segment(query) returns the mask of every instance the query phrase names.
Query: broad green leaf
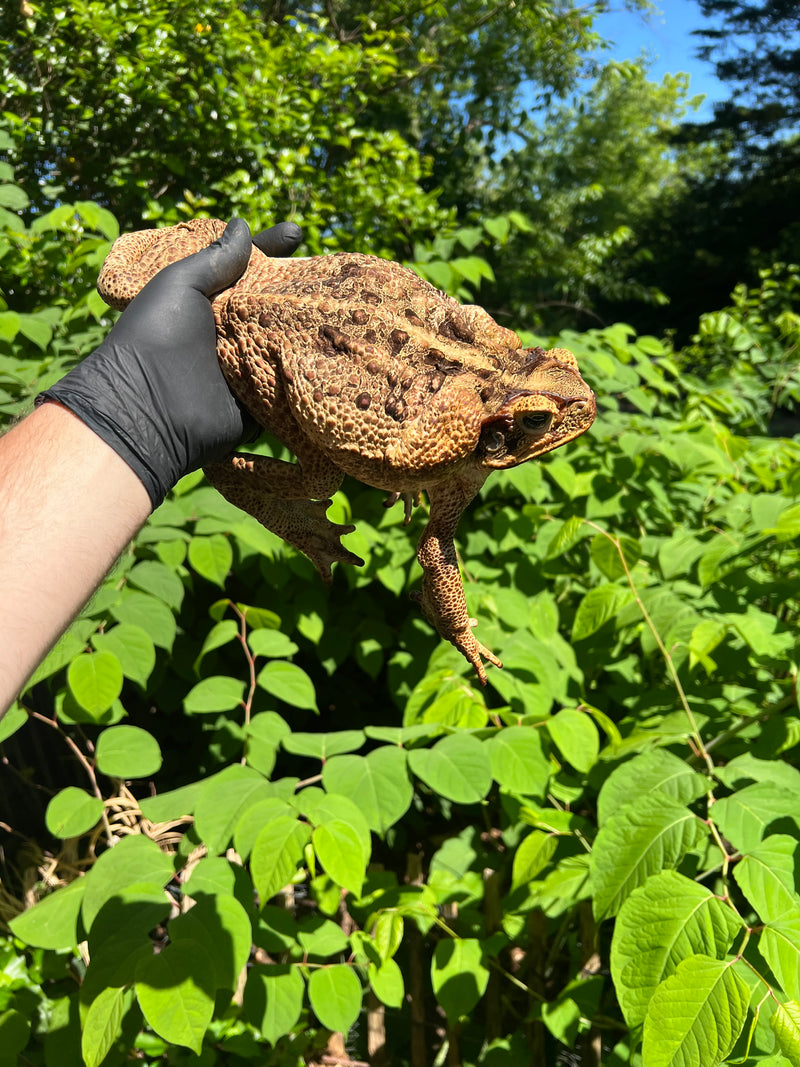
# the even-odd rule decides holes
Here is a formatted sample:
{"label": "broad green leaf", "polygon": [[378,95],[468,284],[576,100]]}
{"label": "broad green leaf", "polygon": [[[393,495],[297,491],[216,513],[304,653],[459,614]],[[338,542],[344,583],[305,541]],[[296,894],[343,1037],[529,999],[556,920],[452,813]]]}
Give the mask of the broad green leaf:
{"label": "broad green leaf", "polygon": [[149,635],[139,626],[127,623],[119,623],[105,632],[92,635],[92,644],[98,652],[109,652],[114,654],[120,663],[124,676],[131,679],[144,688],[148,681],[156,662],[155,647]]}
{"label": "broad green leaf", "polygon": [[248,633],[247,641],[253,654],[273,658],[289,658],[298,651],[298,646],[287,636],[279,630],[264,628],[252,630]]}
{"label": "broad green leaf", "polygon": [[615,616],[620,609],[633,601],[633,594],[627,586],[612,584],[604,584],[590,589],[584,596],[577,607],[571,635],[573,641],[582,640],[592,635]]}
{"label": "broad green leaf", "polygon": [[136,974],[136,995],[145,1018],[154,1031],[168,1043],[186,1046],[199,1055],[214,1010],[213,965],[209,954],[201,944],[186,940],[179,940],[170,944],[157,955],[153,955],[140,963]]}
{"label": "broad green leaf", "polygon": [[364,855],[369,855],[371,851],[371,832],[361,805],[349,796],[339,793],[328,793],[314,787],[307,787],[300,792],[295,800],[295,806],[313,826],[319,826],[332,821],[341,821],[349,824],[358,835]]}
{"label": "broad green leaf", "polygon": [[92,718],[97,719],[108,710],[121,693],[123,681],[122,667],[116,656],[110,652],[82,653],[72,661],[68,669],[67,678],[70,691],[75,700]]}
{"label": "broad green leaf", "polygon": [[590,861],[594,913],[598,920],[615,915],[626,898],[651,875],[676,867],[690,849],[700,842],[707,831],[702,822],[685,807],[666,794],[657,790],[639,798],[635,803],[610,816],[596,837]]}
{"label": "broad green leaf", "polygon": [[758,943],[759,951],[769,965],[787,996],[794,1000],[800,1000],[800,909],[796,908],[784,917],[767,925],[762,929]]}
{"label": "broad green leaf", "polygon": [[311,1006],[319,1021],[329,1030],[347,1035],[358,1016],[361,1007],[362,995],[361,983],[352,968],[342,963],[312,970],[308,982],[308,993]]}
{"label": "broad green leaf", "polygon": [[212,856],[227,849],[241,813],[261,795],[265,795],[268,787],[261,775],[250,767],[235,764],[226,768],[207,781],[195,804],[195,830]]}
{"label": "broad green leaf", "polygon": [[77,787],[68,786],[55,795],[49,803],[45,815],[45,823],[49,831],[56,837],[67,838],[80,836],[96,825],[103,813],[104,805],[102,800]]}
{"label": "broad green leaf", "polygon": [[129,835],[101,854],[84,879],[85,889],[82,906],[82,916],[85,927],[89,931],[95,918],[103,905],[122,889],[135,884],[146,882],[164,886],[174,875],[172,859],[160,850],[156,843],[143,835]]}
{"label": "broad green leaf", "polygon": [[514,793],[531,796],[544,796],[550,771],[550,764],[542,749],[540,732],[535,726],[509,726],[499,731],[484,743],[490,757],[492,776],[502,788]]}
{"label": "broad green leaf", "polygon": [[316,696],[313,684],[306,672],[294,664],[280,660],[272,660],[266,664],[257,677],[257,684],[271,695],[297,708],[317,711]]}
{"label": "broad green leaf", "polygon": [[451,1025],[472,1011],[485,992],[490,972],[482,962],[483,953],[480,942],[473,938],[442,939],[435,946],[431,968],[431,978],[434,993],[438,1002],[444,1010]]}
{"label": "broad green leaf", "polygon": [[734,878],[761,920],[766,923],[779,920],[794,911],[800,912],[800,897],[796,891],[795,875],[798,841],[786,835],[771,835],[745,855],[733,868]]}
{"label": "broad green leaf", "polygon": [[208,653],[227,644],[238,637],[240,631],[240,627],[237,621],[232,619],[222,619],[213,626],[204,639],[202,646],[194,665],[197,672],[203,659]]}
{"label": "broad green leaf", "polygon": [[339,924],[319,915],[312,915],[305,918],[298,924],[297,941],[308,955],[325,958],[345,952],[349,947],[349,940]]}
{"label": "broad green leaf", "polygon": [[185,593],[183,583],[174,571],[161,562],[152,560],[145,560],[136,564],[127,574],[127,579],[129,583],[145,592],[157,597],[162,600],[172,609],[176,611],[180,609]]}
{"label": "broad green leaf", "polygon": [[709,780],[693,770],[677,756],[665,749],[655,749],[633,758],[618,766],[608,777],[601,788],[598,800],[598,822],[602,826],[609,816],[621,810],[626,804],[635,803],[641,797],[655,790],[668,795],[683,804],[689,804],[709,790]]}
{"label": "broad green leaf", "polygon": [[205,537],[194,536],[190,542],[188,549],[188,560],[195,571],[209,581],[223,588],[233,562],[233,553],[229,539],[222,534],[214,534]]}
{"label": "broad green leaf", "polygon": [[62,888],[50,893],[33,906],[10,920],[8,925],[14,935],[26,943],[35,947],[60,951],[74,948],[78,943],[78,921],[87,879],[79,879]]}
{"label": "broad green leaf", "polygon": [[0,743],[7,740],[28,721],[28,714],[19,704],[15,703],[0,717]]}
{"label": "broad green leaf", "polygon": [[216,987],[232,991],[236,988],[238,978],[248,961],[251,949],[252,933],[250,921],[242,905],[231,895],[217,894],[213,896],[203,895],[192,908],[168,923],[171,944],[186,940],[203,945],[213,963],[216,980]]}
{"label": "broad green leaf", "polygon": [[367,975],[369,983],[373,991],[380,1001],[390,1007],[399,1009],[403,1005],[405,990],[402,971],[393,958],[385,958],[379,966],[372,962],[368,964]]}
{"label": "broad green leaf", "polygon": [[564,708],[546,720],[547,728],[553,741],[566,761],[579,772],[586,773],[595,765],[598,756],[600,740],[597,727],[589,714],[573,708]]}
{"label": "broad green leaf", "polygon": [[723,958],[742,927],[733,910],[704,887],[674,871],[668,870],[655,875],[630,895],[619,910],[611,946],[611,971],[615,989],[626,1021],[630,1027],[642,1025],[650,999],[662,980],[675,972],[681,961],[694,955]]}
{"label": "broad green leaf", "polygon": [[749,852],[759,844],[770,825],[777,820],[785,818],[793,820],[800,827],[800,794],[788,791],[785,787],[774,782],[764,781],[754,783],[715,803],[710,809],[710,814],[714,822],[740,852]]}
{"label": "broad green leaf", "polygon": [[[613,582],[626,574],[617,546],[609,537],[598,533],[592,539],[589,547],[592,560],[601,572],[603,576]],[[640,543],[632,538],[620,537],[619,542],[628,569],[631,571],[641,557],[642,551]]]}
{"label": "broad green leaf", "polygon": [[316,733],[288,732],[282,739],[282,744],[285,749],[293,754],[307,756],[325,761],[338,754],[351,752],[363,746],[365,739],[364,731],[358,730],[345,730],[331,733]]}
{"label": "broad green leaf", "polygon": [[247,801],[237,808],[237,820],[233,828],[233,843],[237,853],[244,859],[249,858],[256,840],[263,827],[279,815],[295,816],[292,808],[286,801],[276,796],[262,796],[260,790],[255,796],[254,802]]}
{"label": "broad green leaf", "polygon": [[9,1065],[25,1062],[18,1057],[28,1045],[31,1027],[29,1020],[19,1011],[14,1008],[0,1012],[0,1063]]}
{"label": "broad green leaf", "polygon": [[260,1030],[265,1040],[274,1046],[280,1038],[290,1033],[300,1019],[305,991],[305,983],[299,967],[287,965],[256,965],[250,971],[244,993],[244,1008],[249,1021]]}
{"label": "broad green leaf", "polygon": [[317,827],[312,834],[312,843],[318,859],[324,869],[335,882],[358,897],[362,888],[369,856],[364,854],[361,840],[357,831],[344,821],[333,820]]}
{"label": "broad green leaf", "polygon": [[133,995],[132,990],[118,987],[108,987],[100,992],[90,1005],[83,1021],[81,1039],[81,1049],[86,1067],[99,1067],[121,1034],[122,1028],[122,1019],[133,1003]]}
{"label": "broad green leaf", "polygon": [[717,1067],[731,1051],[745,1024],[750,996],[749,987],[728,962],[716,960],[697,954],[680,963],[676,971],[659,986],[651,999],[644,1025],[642,1056],[647,1067]]}
{"label": "broad green leaf", "polygon": [[375,749],[366,756],[350,755],[337,756],[329,760],[323,768],[322,779],[326,791],[333,795],[340,794],[351,799],[364,815],[371,829],[381,836],[405,814],[413,800],[413,788],[408,774],[406,753],[398,747],[386,745]]}
{"label": "broad green leaf", "polygon": [[109,611],[118,622],[137,626],[146,632],[154,644],[168,651],[172,650],[177,630],[177,626],[174,614],[164,602],[149,594],[134,590],[125,592],[122,598],[110,606]]}
{"label": "broad green leaf", "polygon": [[477,803],[485,797],[491,787],[492,775],[488,750],[473,735],[466,733],[454,733],[441,739],[429,749],[414,749],[408,755],[410,768],[423,782],[440,795],[461,804]]}
{"label": "broad green leaf", "polygon": [[97,741],[96,758],[97,766],[101,772],[111,777],[127,779],[150,777],[160,769],[162,761],[159,745],[155,738],[145,730],[135,726],[116,725],[102,731]]}
{"label": "broad green leaf", "polygon": [[251,875],[262,906],[292,880],[303,857],[303,851],[311,836],[311,827],[289,816],[278,816],[264,827],[255,842],[251,856]]}
{"label": "broad green leaf", "polygon": [[185,697],[183,703],[184,710],[189,714],[200,714],[217,713],[232,710],[240,706],[243,700],[245,684],[242,680],[222,675],[206,678],[193,687]]}
{"label": "broad green leaf", "polygon": [[512,868],[512,890],[522,887],[535,878],[547,865],[556,850],[558,840],[556,836],[535,829],[523,839],[515,851]]}
{"label": "broad green leaf", "polygon": [[796,1001],[792,1000],[783,1004],[779,1004],[770,1019],[770,1024],[779,1046],[784,1055],[792,1067],[800,1067],[800,1004]]}
{"label": "broad green leaf", "polygon": [[380,957],[383,961],[394,956],[402,942],[404,930],[404,921],[402,915],[395,911],[389,911],[380,913],[375,923],[374,936],[375,945]]}

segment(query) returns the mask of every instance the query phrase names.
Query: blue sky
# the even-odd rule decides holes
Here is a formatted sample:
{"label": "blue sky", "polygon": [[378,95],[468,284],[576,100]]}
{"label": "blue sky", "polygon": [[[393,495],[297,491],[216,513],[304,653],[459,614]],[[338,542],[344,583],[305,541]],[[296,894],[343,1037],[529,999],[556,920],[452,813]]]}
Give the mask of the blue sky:
{"label": "blue sky", "polygon": [[691,76],[691,93],[704,93],[707,99],[696,117],[707,118],[711,116],[711,105],[714,101],[726,98],[731,90],[715,78],[712,64],[697,59],[695,53],[701,41],[691,35],[691,31],[709,23],[703,18],[697,0],[661,0],[658,11],[649,16],[624,10],[620,0],[609,13],[601,16],[595,21],[595,27],[599,33],[613,43],[612,51],[604,53],[618,59],[635,59],[644,50],[652,60],[649,76],[654,80],[659,79],[666,73],[688,72]]}

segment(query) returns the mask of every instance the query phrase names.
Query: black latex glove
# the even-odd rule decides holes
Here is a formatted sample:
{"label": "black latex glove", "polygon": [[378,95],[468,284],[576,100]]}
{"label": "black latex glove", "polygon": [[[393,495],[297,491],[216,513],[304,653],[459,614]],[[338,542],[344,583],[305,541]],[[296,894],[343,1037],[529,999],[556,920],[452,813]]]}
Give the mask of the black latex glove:
{"label": "black latex glove", "polygon": [[[259,428],[230,392],[217,361],[215,323],[208,298],[234,284],[247,267],[251,248],[250,229],[242,219],[232,219],[221,238],[207,248],[163,269],[151,280],[126,309],[101,345],[60,381],[37,398],[36,404],[52,399],[69,409],[116,451],[142,480],[155,509],[182,475],[226,455],[244,440],[256,437]],[[281,223],[251,239],[267,256],[289,256],[299,245],[303,233],[295,223]]]}

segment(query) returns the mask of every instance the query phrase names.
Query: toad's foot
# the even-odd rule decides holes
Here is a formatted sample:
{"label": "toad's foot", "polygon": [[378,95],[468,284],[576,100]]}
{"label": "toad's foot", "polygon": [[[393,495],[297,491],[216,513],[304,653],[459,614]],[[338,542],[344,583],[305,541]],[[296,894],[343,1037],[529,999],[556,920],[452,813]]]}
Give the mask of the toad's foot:
{"label": "toad's foot", "polygon": [[424,615],[442,637],[452,643],[474,668],[482,686],[487,684],[487,675],[482,660],[484,659],[501,669],[503,663],[487,648],[477,640],[471,630],[477,625],[477,619],[467,617],[464,625],[458,626],[448,625],[445,620],[435,614],[425,602],[425,598],[422,592],[416,591],[411,593],[411,599],[420,604]]}
{"label": "toad's foot", "polygon": [[332,501],[286,498],[269,491],[269,476],[277,462],[263,457],[251,457],[240,463],[225,461],[208,465],[204,471],[211,484],[230,502],[253,516],[270,531],[305,554],[313,563],[326,583],[331,582],[331,567],[334,561],[362,566],[364,561],[342,545],[339,538],[354,531],[355,526],[332,523],[325,514]]}
{"label": "toad's foot", "polygon": [[414,493],[406,492],[405,493],[395,492],[390,493],[383,502],[385,508],[389,508],[402,499],[404,504],[404,516],[403,525],[408,525],[410,522],[413,508],[419,506],[421,502],[421,493],[418,491]]}

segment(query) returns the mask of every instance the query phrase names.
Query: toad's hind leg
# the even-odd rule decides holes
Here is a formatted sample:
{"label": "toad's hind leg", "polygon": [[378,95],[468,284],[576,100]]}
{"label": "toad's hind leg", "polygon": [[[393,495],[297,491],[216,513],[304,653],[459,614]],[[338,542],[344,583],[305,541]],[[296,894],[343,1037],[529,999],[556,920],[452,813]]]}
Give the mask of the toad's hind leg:
{"label": "toad's hind leg", "polygon": [[309,471],[299,465],[259,455],[235,453],[222,461],[206,466],[204,472],[211,483],[228,501],[252,515],[269,530],[308,556],[326,582],[331,582],[331,566],[335,561],[362,566],[364,561],[341,545],[340,538],[354,530],[354,526],[336,524],[327,519],[326,512],[331,499],[309,499],[318,496],[328,496],[337,490],[342,480],[342,473],[320,455]]}

